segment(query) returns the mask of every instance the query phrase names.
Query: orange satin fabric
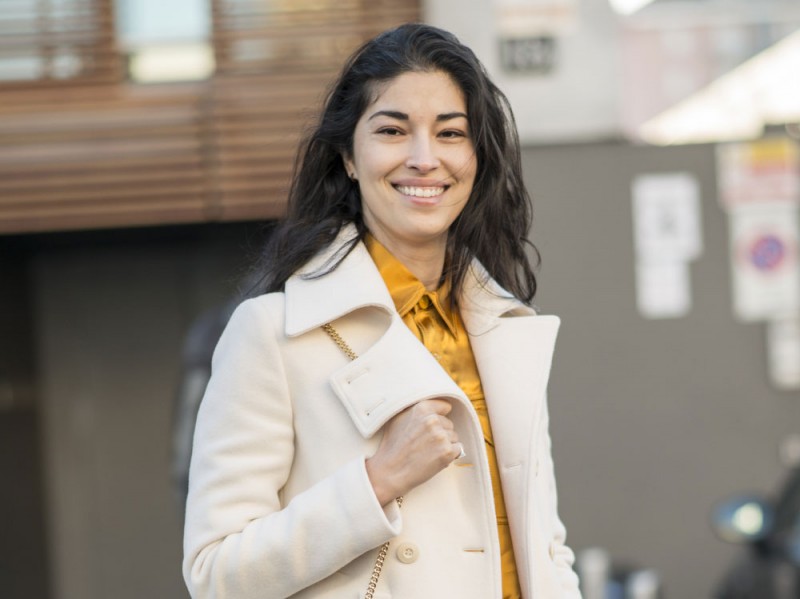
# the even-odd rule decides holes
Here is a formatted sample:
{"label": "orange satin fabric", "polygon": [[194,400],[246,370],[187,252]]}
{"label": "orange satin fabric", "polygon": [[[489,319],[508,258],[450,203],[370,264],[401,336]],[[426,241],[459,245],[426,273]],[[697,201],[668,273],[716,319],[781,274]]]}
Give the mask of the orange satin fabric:
{"label": "orange satin fabric", "polygon": [[389,290],[396,308],[405,323],[439,362],[470,400],[478,416],[483,431],[490,470],[496,511],[501,557],[503,599],[521,599],[521,594],[512,544],[487,408],[477,368],[466,331],[458,313],[451,310],[448,301],[450,286],[447,281],[435,291],[427,291],[422,283],[398,260],[371,235],[367,235],[365,243]]}

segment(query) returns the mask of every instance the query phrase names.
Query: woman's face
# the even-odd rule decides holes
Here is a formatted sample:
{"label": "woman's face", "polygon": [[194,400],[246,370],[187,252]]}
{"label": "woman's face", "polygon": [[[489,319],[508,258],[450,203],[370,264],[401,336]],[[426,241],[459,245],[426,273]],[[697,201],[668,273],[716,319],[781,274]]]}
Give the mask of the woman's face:
{"label": "woman's face", "polygon": [[471,193],[476,173],[477,162],[468,126],[466,102],[461,90],[448,74],[440,71],[428,72],[407,72],[378,87],[377,99],[368,107],[358,122],[354,133],[353,156],[345,158],[345,167],[358,180],[365,224],[373,235],[395,255],[427,249],[444,251],[448,229],[463,209]]}

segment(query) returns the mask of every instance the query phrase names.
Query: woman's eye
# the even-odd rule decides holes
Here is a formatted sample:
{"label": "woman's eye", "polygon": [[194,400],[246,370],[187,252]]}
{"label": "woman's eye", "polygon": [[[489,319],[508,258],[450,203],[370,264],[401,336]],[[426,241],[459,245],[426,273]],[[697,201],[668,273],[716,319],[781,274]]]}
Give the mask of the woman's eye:
{"label": "woman's eye", "polygon": [[386,135],[393,136],[401,135],[402,131],[394,127],[385,127],[378,130],[378,133]]}
{"label": "woman's eye", "polygon": [[466,133],[462,131],[458,130],[446,130],[438,134],[442,137],[447,138],[451,138],[466,137]]}

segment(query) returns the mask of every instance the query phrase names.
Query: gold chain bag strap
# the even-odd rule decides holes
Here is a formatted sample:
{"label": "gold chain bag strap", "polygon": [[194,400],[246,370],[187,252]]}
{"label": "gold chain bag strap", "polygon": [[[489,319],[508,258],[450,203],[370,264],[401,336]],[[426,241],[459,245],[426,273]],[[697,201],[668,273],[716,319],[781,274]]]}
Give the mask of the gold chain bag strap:
{"label": "gold chain bag strap", "polygon": [[[365,599],[372,599],[378,583],[389,548],[390,543],[388,541],[381,546],[377,556],[364,598]],[[355,360],[358,356],[344,340],[330,323],[321,326],[323,329],[350,360]],[[398,507],[402,506],[403,496],[396,498]]]}

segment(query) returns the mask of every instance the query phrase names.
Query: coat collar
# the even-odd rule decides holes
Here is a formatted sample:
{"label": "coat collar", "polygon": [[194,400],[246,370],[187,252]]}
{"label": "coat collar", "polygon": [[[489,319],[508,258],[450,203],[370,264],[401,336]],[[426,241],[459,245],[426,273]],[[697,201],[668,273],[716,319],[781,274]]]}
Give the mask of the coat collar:
{"label": "coat collar", "polygon": [[286,301],[286,333],[289,337],[300,335],[342,317],[351,312],[364,307],[376,307],[390,314],[394,313],[394,306],[390,294],[363,243],[359,242],[334,270],[320,276],[314,274],[326,270],[339,258],[346,247],[357,235],[355,227],[351,225],[342,228],[335,240],[286,281],[285,287]]}
{"label": "coat collar", "polygon": [[[340,318],[349,313],[364,307],[376,307],[391,315],[396,313],[393,301],[378,270],[363,243],[359,242],[334,270],[321,276],[312,276],[319,271],[323,271],[340,256],[345,246],[358,235],[354,225],[345,225],[341,230],[336,239],[287,281],[285,286],[286,302],[286,318],[285,329],[287,336],[297,336]],[[466,277],[460,303],[461,316],[469,333],[473,335],[480,335],[494,328],[502,315],[534,315],[534,311],[512,296],[489,277],[483,266],[476,259],[471,266]]]}

